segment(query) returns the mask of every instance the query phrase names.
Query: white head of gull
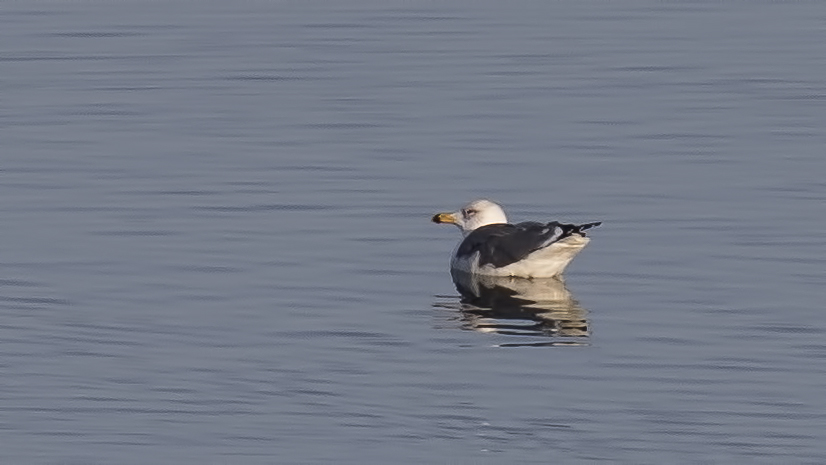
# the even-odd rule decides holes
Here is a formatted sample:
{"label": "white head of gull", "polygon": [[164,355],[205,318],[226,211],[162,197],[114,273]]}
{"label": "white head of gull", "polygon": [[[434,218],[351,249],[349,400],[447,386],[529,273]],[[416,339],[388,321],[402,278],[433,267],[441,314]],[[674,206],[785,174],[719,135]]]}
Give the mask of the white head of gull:
{"label": "white head of gull", "polygon": [[488,200],[480,199],[472,202],[459,211],[439,213],[433,216],[432,221],[436,223],[450,223],[459,227],[464,237],[451,255],[451,270],[479,275],[537,278],[559,277],[570,262],[591,240],[585,236],[585,231],[602,223],[598,222],[582,224],[565,224],[554,221],[546,223],[528,222],[509,224],[501,206]]}
{"label": "white head of gull", "polygon": [[503,209],[500,205],[485,199],[480,199],[472,202],[460,210],[448,213],[440,213],[434,216],[432,221],[438,223],[450,223],[456,225],[462,232],[464,236],[480,227],[491,224],[506,224],[508,221]]}

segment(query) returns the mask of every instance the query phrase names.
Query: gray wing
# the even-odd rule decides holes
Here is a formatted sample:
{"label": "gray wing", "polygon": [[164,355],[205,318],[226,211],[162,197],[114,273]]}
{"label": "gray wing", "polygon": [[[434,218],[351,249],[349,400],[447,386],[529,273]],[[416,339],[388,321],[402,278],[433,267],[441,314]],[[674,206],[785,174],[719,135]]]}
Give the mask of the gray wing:
{"label": "gray wing", "polygon": [[476,252],[480,252],[479,265],[491,264],[498,268],[520,261],[533,252],[548,246],[574,234],[584,235],[584,231],[601,223],[591,223],[582,225],[564,224],[553,222],[545,224],[534,222],[525,222],[516,224],[494,224],[481,227],[470,233],[461,244],[457,252],[457,256],[462,257],[469,256]]}

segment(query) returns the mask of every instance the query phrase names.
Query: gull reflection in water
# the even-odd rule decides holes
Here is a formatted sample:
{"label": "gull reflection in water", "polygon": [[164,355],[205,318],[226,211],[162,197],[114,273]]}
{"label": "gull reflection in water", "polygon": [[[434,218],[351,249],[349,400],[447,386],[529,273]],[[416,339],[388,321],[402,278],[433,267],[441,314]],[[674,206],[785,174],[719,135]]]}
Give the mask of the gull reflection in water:
{"label": "gull reflection in water", "polygon": [[451,320],[458,320],[462,329],[505,335],[552,337],[553,341],[525,344],[502,344],[507,345],[586,345],[589,334],[589,326],[586,309],[582,308],[567,289],[563,281],[555,278],[533,279],[471,275],[463,272],[452,271],[453,282],[461,296],[459,302],[446,300],[435,303],[434,307],[458,310],[458,315]]}

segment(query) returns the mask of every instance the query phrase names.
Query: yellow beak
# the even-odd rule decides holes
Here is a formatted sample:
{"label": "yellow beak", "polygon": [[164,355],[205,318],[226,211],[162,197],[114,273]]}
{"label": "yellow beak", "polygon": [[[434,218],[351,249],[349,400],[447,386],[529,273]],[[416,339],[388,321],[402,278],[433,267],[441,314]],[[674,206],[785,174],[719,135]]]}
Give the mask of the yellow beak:
{"label": "yellow beak", "polygon": [[457,222],[455,216],[451,213],[438,213],[431,218],[434,223],[445,223],[456,224]]}

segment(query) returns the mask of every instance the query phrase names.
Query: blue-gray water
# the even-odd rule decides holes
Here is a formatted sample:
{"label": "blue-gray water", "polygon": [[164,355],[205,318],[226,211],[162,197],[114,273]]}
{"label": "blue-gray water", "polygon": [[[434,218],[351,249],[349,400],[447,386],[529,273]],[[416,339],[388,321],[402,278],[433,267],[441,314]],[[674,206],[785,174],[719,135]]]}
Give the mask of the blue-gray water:
{"label": "blue-gray water", "polygon": [[[818,2],[606,2],[531,4],[400,2],[43,2],[6,2],[0,14],[0,462],[33,464],[378,463],[826,463],[826,278],[826,6]],[[474,311],[460,298],[446,267],[459,231],[428,222],[433,212],[455,209],[479,196],[501,201],[514,220],[605,221],[567,272],[568,299],[549,324]]]}

